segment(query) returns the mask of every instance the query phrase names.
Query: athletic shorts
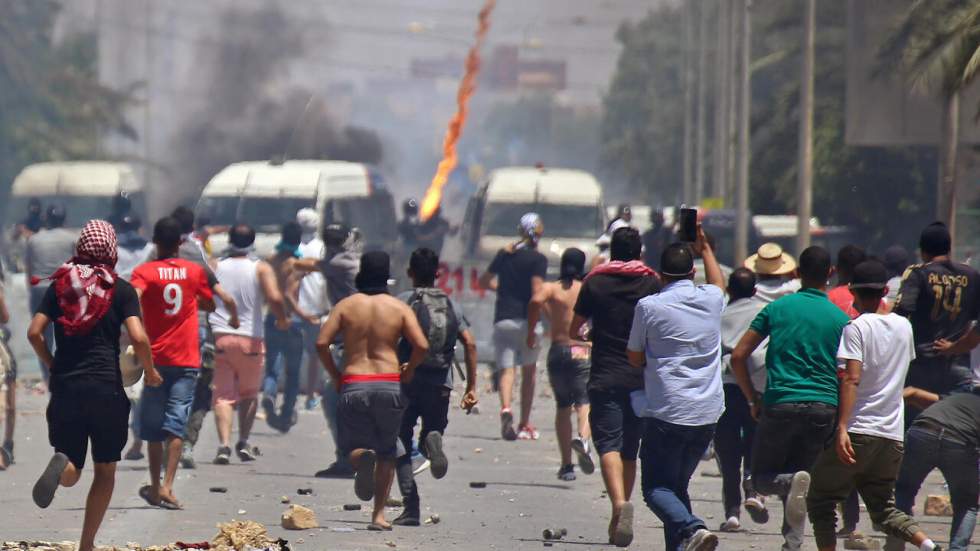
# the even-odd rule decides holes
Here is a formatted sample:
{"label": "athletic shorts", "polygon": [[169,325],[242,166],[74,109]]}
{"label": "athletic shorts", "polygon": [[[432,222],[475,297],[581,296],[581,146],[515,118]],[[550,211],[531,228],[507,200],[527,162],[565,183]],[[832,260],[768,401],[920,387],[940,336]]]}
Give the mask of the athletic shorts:
{"label": "athletic shorts", "polygon": [[82,469],[85,464],[90,441],[92,449],[92,458],[95,463],[114,463],[119,461],[128,438],[130,403],[123,390],[106,383],[72,382],[69,388],[52,388],[51,396],[46,413],[49,441],[55,451],[65,454],[77,469]]}
{"label": "athletic shorts", "polygon": [[138,405],[140,419],[138,425],[140,438],[148,442],[163,442],[170,437],[185,438],[187,423],[193,402],[199,369],[187,367],[157,366],[164,383],[156,387],[144,386]]}
{"label": "athletic shorts", "polygon": [[549,381],[559,408],[584,405],[589,403],[587,388],[590,372],[590,348],[579,345],[552,344],[548,354],[547,367]]}
{"label": "athletic shorts", "polygon": [[243,399],[251,399],[257,397],[262,382],[265,353],[264,341],[259,338],[225,334],[216,334],[215,347],[215,359],[213,404],[234,404]]}
{"label": "athletic shorts", "polygon": [[337,412],[338,444],[345,454],[357,449],[371,449],[382,459],[395,459],[397,455],[397,448],[402,418],[407,401],[398,382],[358,382],[347,384],[342,388]]}
{"label": "athletic shorts", "polygon": [[643,422],[635,413],[632,407],[630,398],[631,390],[621,389],[612,390],[590,390],[588,393],[591,405],[589,418],[595,447],[599,455],[611,452],[619,452],[623,461],[636,461],[643,429]]}
{"label": "athletic shorts", "polygon": [[494,324],[492,340],[494,347],[495,370],[503,369],[536,364],[538,360],[539,348],[532,349],[527,347],[526,343],[527,335],[527,320],[500,320]]}

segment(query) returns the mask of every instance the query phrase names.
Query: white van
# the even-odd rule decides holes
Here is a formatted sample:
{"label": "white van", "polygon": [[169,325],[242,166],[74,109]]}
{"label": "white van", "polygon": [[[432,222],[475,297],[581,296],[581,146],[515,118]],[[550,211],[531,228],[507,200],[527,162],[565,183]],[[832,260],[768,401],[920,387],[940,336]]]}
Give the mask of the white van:
{"label": "white van", "polygon": [[[282,224],[295,220],[298,210],[309,207],[321,212],[321,225],[335,222],[358,228],[368,248],[385,248],[396,241],[395,215],[392,197],[378,171],[364,164],[339,161],[289,160],[282,163],[259,161],[240,162],[230,165],[214,176],[204,189],[196,210],[198,217],[207,218],[211,225],[232,225],[239,222],[247,223],[256,230],[256,253],[263,256],[271,254],[280,238]],[[227,234],[218,234],[211,237],[213,250],[219,254],[227,245]]]}
{"label": "white van", "polygon": [[6,219],[8,224],[18,223],[24,216],[30,199],[38,199],[44,208],[52,204],[65,207],[67,212],[66,227],[80,229],[90,219],[105,219],[110,216],[114,196],[125,195],[130,201],[134,212],[143,217],[147,213],[142,184],[136,177],[132,167],[127,163],[95,161],[75,161],[70,162],[49,162],[30,165],[22,170],[13,181]]}
{"label": "white van", "polygon": [[549,257],[549,264],[555,266],[564,250],[573,246],[582,250],[589,256],[597,252],[595,241],[604,230],[606,221],[601,185],[591,174],[578,170],[529,167],[510,167],[494,170],[471,199],[466,212],[462,237],[464,256],[470,260],[485,261],[492,259],[499,249],[517,240],[519,219],[527,212],[536,212],[541,216],[544,226],[544,234],[538,250]]}

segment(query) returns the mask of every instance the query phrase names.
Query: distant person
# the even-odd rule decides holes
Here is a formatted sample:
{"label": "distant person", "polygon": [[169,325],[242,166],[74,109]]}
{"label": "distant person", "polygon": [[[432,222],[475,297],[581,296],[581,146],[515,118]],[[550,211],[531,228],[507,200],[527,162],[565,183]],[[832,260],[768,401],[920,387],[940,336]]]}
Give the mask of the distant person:
{"label": "distant person", "polygon": [[893,308],[896,302],[901,285],[902,276],[911,263],[909,257],[908,251],[903,247],[899,245],[895,245],[887,248],[884,252],[882,260],[885,265],[889,275],[888,286],[888,292],[885,298],[889,308]]}
{"label": "distant person", "polygon": [[[63,227],[67,214],[63,207],[53,205],[48,207],[45,217],[45,227],[28,238],[25,250],[25,260],[26,274],[31,286],[29,294],[29,307],[31,312],[36,312],[51,283],[47,278],[53,274],[74,255],[78,234]],[[55,346],[54,327],[48,324],[44,342],[49,346]],[[41,371],[45,384],[49,383],[50,375],[45,364],[41,361]]]}
{"label": "distant person", "polygon": [[591,365],[588,389],[590,408],[589,422],[596,451],[599,456],[604,483],[612,508],[608,534],[610,542],[621,547],[627,547],[633,540],[633,507],[630,502],[636,474],[636,465],[643,425],[631,406],[631,393],[644,387],[642,373],[630,365],[626,351],[636,303],[644,297],[659,292],[661,285],[656,273],[641,262],[642,244],[638,231],[624,226],[613,233],[610,250],[612,260],[593,269],[585,279],[574,308],[574,316],[569,331],[569,339],[579,339],[587,322],[591,322]]}
{"label": "distant person", "polygon": [[263,307],[267,304],[280,330],[289,326],[283,299],[272,266],[250,255],[254,247],[255,231],[245,224],[238,224],[229,233],[229,247],[226,257],[218,262],[215,272],[222,285],[233,298],[237,312],[237,321],[224,303],[220,304],[209,317],[215,340],[215,364],[213,378],[213,406],[220,446],[213,463],[217,465],[229,465],[232,450],[230,446],[234,411],[237,407],[239,425],[239,438],[234,450],[242,462],[255,461],[259,452],[249,442],[257,407],[257,398],[262,382],[265,346],[264,339]]}
{"label": "distant person", "polygon": [[[301,323],[292,320],[288,327],[281,330],[276,327],[276,317],[270,313],[265,317],[265,339],[266,353],[261,405],[269,426],[285,434],[296,422],[295,405],[299,392],[303,350],[303,336]],[[294,268],[294,263],[300,256],[300,247],[302,240],[302,228],[298,223],[291,221],[283,225],[280,240],[276,245],[274,254],[265,259],[276,275],[278,288],[284,291],[288,289],[289,280]],[[297,307],[298,297],[286,292],[284,296],[287,316],[291,317]],[[283,397],[278,413],[275,406],[280,380],[285,377]]]}
{"label": "distant person", "polygon": [[[539,215],[532,212],[522,216],[518,227],[520,241],[499,250],[479,281],[482,288],[496,291],[493,341],[496,373],[501,405],[500,421],[502,438],[509,441],[518,440],[535,440],[539,438],[539,433],[530,422],[536,378],[538,351],[527,347],[526,336],[528,330],[527,309],[532,296],[540,290],[547,272],[547,258],[536,249],[545,229]],[[519,366],[521,370],[521,415],[517,430],[514,430],[511,405],[515,374],[515,369]]]}
{"label": "distant person", "polygon": [[645,264],[654,269],[659,269],[660,256],[665,247],[673,240],[673,230],[665,225],[662,209],[658,208],[651,208],[650,213],[650,219],[651,227],[642,235],[643,249],[643,259]]}
{"label": "distant person", "polygon": [[[802,289],[768,304],[756,317],[732,353],[732,370],[754,417],[758,420],[752,451],[752,477],[754,489],[762,495],[778,495],[784,504],[783,550],[792,551],[801,549],[806,523],[806,496],[811,480],[808,471],[825,444],[833,436],[833,424],[838,406],[837,351],[843,329],[850,319],[827,298],[825,290],[833,269],[830,253],[821,247],[813,245],[802,252],[799,267]],[[768,336],[769,341],[766,359],[767,387],[761,396],[752,384],[748,366],[749,357]]]}
{"label": "distant person", "polygon": [[796,276],[797,264],[794,258],[783,250],[781,246],[772,242],[761,245],[757,252],[746,259],[743,266],[756,274],[757,278],[755,297],[767,303],[772,302],[783,296],[797,292],[801,287],[800,279]]}
{"label": "distant person", "polygon": [[[724,305],[724,280],[718,263],[703,231],[699,225],[695,244],[674,243],[662,253],[661,271],[665,286],[660,292],[641,299],[636,307],[626,352],[631,366],[642,370],[645,386],[632,394],[634,411],[644,422],[641,454],[643,496],[648,506],[663,523],[666,550],[714,551],[719,540],[693,512],[688,491],[691,478],[713,438],[716,425],[725,407],[721,375],[721,318]],[[707,285],[694,285],[694,254],[704,259]]]}
{"label": "distant person", "polygon": [[[556,404],[555,424],[561,461],[558,478],[565,481],[576,480],[572,458],[572,451],[576,453],[579,466],[583,473],[592,474],[596,468],[591,453],[591,431],[589,423],[589,400],[587,387],[590,373],[591,345],[581,337],[574,339],[570,337],[568,329],[574,316],[574,308],[582,287],[582,280],[585,276],[585,253],[577,248],[568,248],[561,255],[559,281],[545,283],[532,298],[528,308],[527,346],[531,348],[538,347],[538,336],[534,328],[543,312],[547,317],[551,331],[547,366],[549,379]],[[577,436],[572,438],[572,424],[570,418],[573,408],[577,418]]]}
{"label": "distant person", "polygon": [[[295,298],[296,306],[293,318],[295,322],[300,324],[303,335],[303,343],[307,369],[307,399],[304,408],[309,411],[316,409],[320,404],[318,394],[321,384],[321,369],[316,351],[315,344],[323,319],[329,310],[329,304],[326,293],[326,281],[319,271],[305,273],[296,269],[286,292]],[[305,208],[297,211],[297,222],[302,230],[299,250],[301,258],[322,261],[326,252],[325,244],[317,233],[320,225],[320,216],[313,208]]]}
{"label": "distant person", "polygon": [[[389,531],[392,527],[383,516],[394,475],[399,433],[405,406],[401,385],[411,383],[417,367],[424,361],[429,350],[427,341],[412,309],[401,301],[389,295],[387,283],[390,276],[390,262],[387,253],[376,251],[362,255],[356,284],[358,292],[335,305],[321,331],[317,344],[320,358],[336,390],[341,396],[337,414],[341,449],[349,455],[350,463],[356,468],[355,493],[362,501],[375,500],[369,531]],[[336,365],[329,346],[339,337],[343,339],[346,365],[342,375]],[[412,351],[408,362],[399,364],[396,345],[404,337],[411,345]]]}
{"label": "distant person", "polygon": [[[940,354],[935,345],[938,340],[956,341],[968,332],[980,309],[980,274],[970,266],[953,261],[950,255],[952,241],[948,228],[938,221],[926,227],[921,233],[919,247],[923,263],[912,266],[906,271],[894,309],[896,313],[909,318],[913,327],[917,353],[909,370],[907,385],[942,396],[971,389],[973,380],[968,354],[949,356]],[[910,424],[919,410],[914,405],[906,413],[906,423]]]}
{"label": "distant person", "polygon": [[851,244],[843,246],[838,252],[835,270],[837,278],[836,286],[828,291],[828,299],[837,306],[852,319],[856,318],[858,314],[857,310],[853,307],[854,298],[849,288],[855,267],[868,258],[863,248]]}
{"label": "distant person", "polygon": [[[722,377],[725,400],[725,410],[718,422],[714,438],[714,445],[722,477],[722,497],[725,520],[719,528],[720,532],[738,532],[742,530],[740,511],[743,505],[743,489],[745,494],[744,507],[755,523],[762,524],[768,522],[768,511],[765,505],[765,498],[754,491],[751,478],[752,448],[756,426],[749,404],[742,393],[731,370],[731,354],[757,315],[768,303],[756,296],[756,276],[749,269],[742,267],[733,271],[728,278],[729,301],[721,315]],[[754,390],[761,393],[765,390],[766,384],[765,360],[768,341],[764,341],[748,359],[749,374]]]}
{"label": "distant person", "polygon": [[417,248],[427,248],[441,255],[446,237],[453,235],[458,231],[457,227],[452,226],[448,220],[443,215],[441,207],[437,207],[436,210],[429,219],[419,222],[415,232],[415,237]]}
{"label": "distant person", "polygon": [[861,494],[873,523],[879,530],[926,550],[936,549],[935,545],[910,517],[896,508],[894,490],[901,463],[904,437],[903,394],[905,376],[914,353],[912,328],[908,320],[892,313],[884,315],[877,314],[882,297],[886,294],[887,272],[882,262],[873,260],[860,262],[850,273],[850,287],[859,316],[845,327],[837,354],[840,374],[840,389],[835,446],[823,448],[811,469],[812,480],[807,502],[818,550],[836,550],[836,507],[841,504],[856,490]]}
{"label": "distant person", "polygon": [[[397,479],[404,501],[403,513],[391,523],[403,526],[420,526],[420,499],[411,457],[416,426],[420,420],[419,447],[430,464],[434,478],[443,479],[448,469],[448,458],[443,449],[443,439],[449,420],[450,396],[453,389],[453,367],[457,342],[463,345],[466,368],[466,384],[461,407],[469,412],[477,403],[477,356],[476,341],[469,328],[469,324],[460,307],[435,285],[440,259],[433,250],[421,248],[412,253],[407,274],[412,281],[413,289],[402,293],[398,298],[410,306],[429,344],[429,352],[417,368],[411,381],[402,385],[403,395],[407,401],[401,424],[400,439],[404,453],[397,458]],[[412,347],[410,342],[402,339],[398,347],[399,361],[403,363],[410,360]]]}
{"label": "distant person", "polygon": [[[620,227],[631,226],[632,218],[632,214],[631,207],[626,204],[619,204],[616,215],[607,228],[607,233],[611,233]],[[618,222],[622,223],[613,228],[613,224]]]}
{"label": "distant person", "polygon": [[115,228],[117,232],[121,232],[123,220],[126,216],[132,215],[132,202],[127,193],[119,193],[113,196],[110,213],[106,220]]}
{"label": "distant person", "polygon": [[132,214],[123,217],[118,226],[118,244],[119,260],[117,264],[117,272],[122,278],[129,280],[134,269],[139,265],[151,259],[155,250],[154,245],[141,236],[139,232],[143,221],[137,216]]}
{"label": "distant person", "polygon": [[[30,323],[28,338],[34,351],[52,374],[50,381],[51,398],[47,411],[49,441],[55,452],[35,484],[32,494],[34,502],[43,509],[50,505],[59,486],[72,487],[80,480],[90,444],[95,476],[87,499],[78,551],[93,551],[95,538],[111,499],[115,481],[116,466],[128,437],[129,401],[124,394],[119,364],[121,325],[125,326],[139,363],[144,367],[144,383],[150,387],[159,386],[162,380],[153,363],[150,343],[141,321],[139,298],[131,285],[114,274],[117,251],[115,231],[107,221],[94,220],[87,223],[79,236],[75,252],[51,277],[53,283],[48,288]],[[53,357],[45,340],[47,325],[55,325],[56,352]]]}
{"label": "distant person", "polygon": [[16,417],[17,361],[9,345],[11,334],[7,324],[10,320],[9,310],[6,303],[4,291],[5,279],[0,271],[0,376],[0,386],[4,394],[4,433],[3,440],[0,444],[0,471],[5,470],[14,463],[14,437]]}
{"label": "distant person", "polygon": [[418,239],[417,237],[419,222],[418,202],[414,199],[410,198],[404,201],[402,205],[402,219],[398,222],[397,229],[401,243],[401,250],[406,251],[415,251],[418,247]]}
{"label": "distant person", "polygon": [[[159,387],[145,387],[139,400],[140,438],[148,444],[150,484],[141,488],[139,494],[149,505],[171,509],[182,508],[175,495],[173,486],[181,454],[201,361],[198,320],[198,310],[213,311],[215,307],[211,288],[205,270],[197,264],[177,257],[181,239],[181,226],[175,219],[166,216],[154,225],[153,239],[159,258],[141,265],[134,270],[131,281],[140,298],[147,332],[151,340],[154,363],[164,382]],[[161,468],[164,476],[161,484]]]}
{"label": "distant person", "polygon": [[19,223],[22,234],[25,238],[41,230],[44,225],[44,220],[42,215],[43,209],[40,199],[36,198],[32,198],[28,200],[27,215]]}
{"label": "distant person", "polygon": [[[694,283],[697,285],[703,285],[707,283],[705,266],[703,258],[696,254],[695,255],[694,263],[695,271]],[[719,262],[719,267],[722,273],[723,278],[726,282],[729,276],[733,271],[732,267]],[[718,253],[716,241],[713,235],[709,233],[705,233],[705,239],[708,244],[717,255]]]}

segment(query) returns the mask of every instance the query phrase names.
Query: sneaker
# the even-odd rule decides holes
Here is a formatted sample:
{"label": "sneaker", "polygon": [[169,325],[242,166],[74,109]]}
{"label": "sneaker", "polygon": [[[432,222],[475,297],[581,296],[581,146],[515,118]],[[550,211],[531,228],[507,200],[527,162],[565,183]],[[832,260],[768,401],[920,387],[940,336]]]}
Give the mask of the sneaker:
{"label": "sneaker", "polygon": [[500,415],[501,421],[501,435],[504,440],[509,441],[513,441],[517,439],[517,435],[513,425],[513,413],[508,409],[502,410]]}
{"label": "sneaker", "polygon": [[276,425],[277,425],[278,417],[275,410],[275,401],[270,397],[264,395],[260,402],[262,411],[265,415],[265,418],[270,427],[279,430]]}
{"label": "sneaker", "polygon": [[417,527],[421,525],[419,511],[416,509],[412,509],[406,508],[398,517],[391,521],[391,524],[400,526]]}
{"label": "sneaker", "polygon": [[230,447],[225,446],[223,447],[219,447],[217,454],[213,462],[216,465],[227,465],[230,463],[230,459],[232,451]]}
{"label": "sneaker", "polygon": [[308,411],[313,411],[320,407],[320,402],[321,404],[320,398],[315,397],[313,398],[308,398],[305,403],[305,409]]}
{"label": "sneaker", "polygon": [[683,547],[684,551],[714,551],[718,545],[718,536],[703,528],[698,530],[685,542]]}
{"label": "sneaker", "polygon": [[766,524],[769,520],[769,513],[762,497],[753,496],[746,499],[744,503],[745,508],[753,522],[757,524]]}
{"label": "sneaker", "polygon": [[422,455],[423,454],[417,452],[413,452],[411,457],[413,470],[413,475],[417,476],[430,468],[431,464],[430,460]]}
{"label": "sneaker", "polygon": [[881,548],[878,541],[857,531],[854,531],[846,537],[843,545],[844,549],[853,550],[877,550]]}
{"label": "sneaker", "polygon": [[257,447],[250,445],[246,442],[238,442],[236,445],[236,453],[241,462],[248,462],[256,460],[260,453]]}
{"label": "sneaker", "polygon": [[804,529],[807,518],[807,510],[806,497],[810,484],[811,478],[808,472],[800,471],[793,475],[788,495],[787,495],[784,515],[788,525],[796,531],[800,532]]}
{"label": "sneaker", "polygon": [[574,467],[572,464],[568,464],[561,467],[557,475],[558,479],[568,482],[575,481],[577,477],[576,476],[574,471]]}
{"label": "sneaker", "polygon": [[580,470],[585,474],[593,474],[595,470],[595,464],[591,454],[590,446],[587,440],[581,437],[575,437],[572,441],[571,446],[572,450],[576,453]]}
{"label": "sneaker", "polygon": [[124,459],[128,461],[138,461],[144,459],[144,455],[141,450],[129,449],[124,456]]}
{"label": "sneaker", "polygon": [[314,476],[317,478],[334,479],[349,479],[354,477],[354,468],[348,463],[335,462],[327,468],[316,472]]}
{"label": "sneaker", "polygon": [[540,438],[540,434],[533,425],[528,425],[519,426],[517,437],[518,440],[537,440]]}
{"label": "sneaker", "polygon": [[741,529],[740,519],[735,516],[730,516],[725,522],[720,525],[719,531],[729,533],[736,532],[740,532],[742,528]]}
{"label": "sneaker", "polygon": [[195,460],[193,456],[193,447],[188,441],[183,444],[180,460],[181,468],[188,469],[196,469],[196,464]]}
{"label": "sneaker", "polygon": [[432,474],[435,479],[442,479],[446,474],[448,470],[448,459],[443,450],[442,434],[438,432],[431,432],[426,436],[425,443],[425,448],[430,461]]}

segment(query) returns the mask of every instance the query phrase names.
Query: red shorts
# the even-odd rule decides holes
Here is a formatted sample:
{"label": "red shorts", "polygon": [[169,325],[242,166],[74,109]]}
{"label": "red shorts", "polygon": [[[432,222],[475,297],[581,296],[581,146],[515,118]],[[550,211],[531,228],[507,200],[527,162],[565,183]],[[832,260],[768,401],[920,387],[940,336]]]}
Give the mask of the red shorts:
{"label": "red shorts", "polygon": [[237,335],[215,334],[215,364],[213,382],[213,404],[236,404],[239,400],[256,398],[261,386],[265,353],[264,341],[261,339]]}

